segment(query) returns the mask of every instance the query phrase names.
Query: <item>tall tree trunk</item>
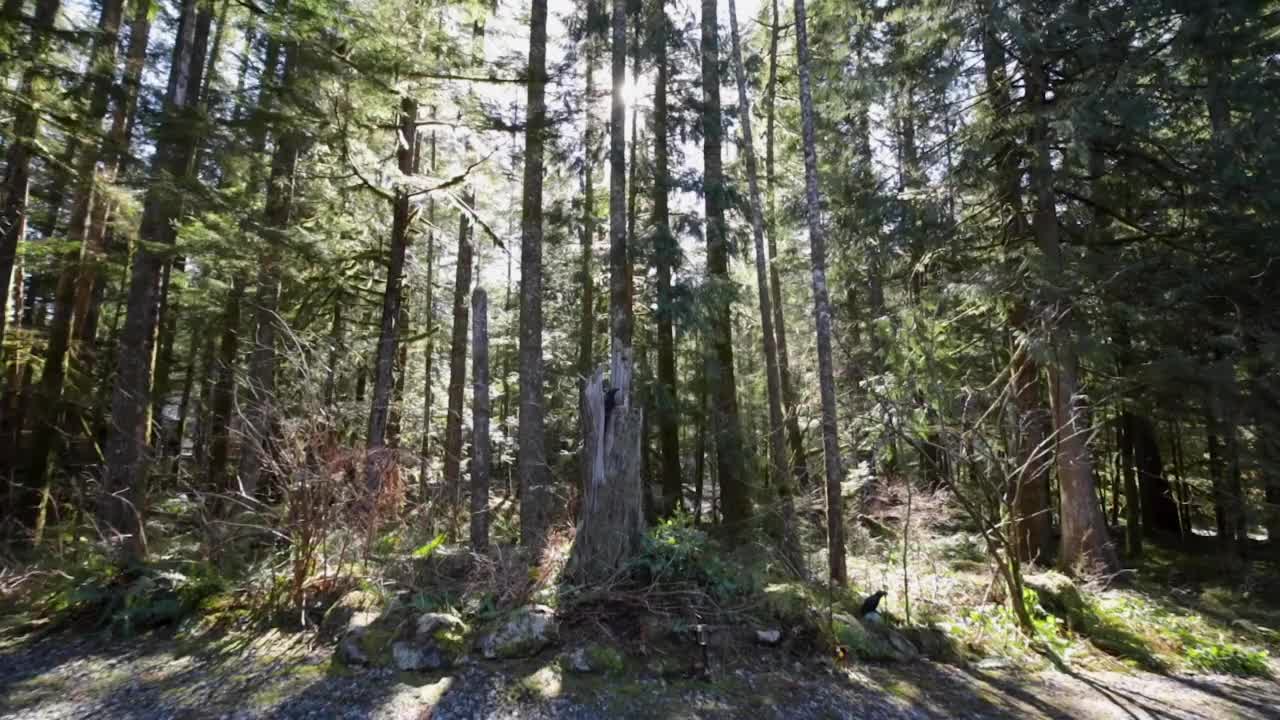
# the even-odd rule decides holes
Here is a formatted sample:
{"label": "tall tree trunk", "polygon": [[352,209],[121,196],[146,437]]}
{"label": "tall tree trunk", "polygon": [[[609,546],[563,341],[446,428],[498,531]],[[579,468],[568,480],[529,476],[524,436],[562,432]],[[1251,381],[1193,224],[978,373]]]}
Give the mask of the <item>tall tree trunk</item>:
{"label": "tall tree trunk", "polygon": [[[1052,552],[1052,534],[1047,473],[1052,463],[1052,443],[1048,442],[1047,413],[1043,405],[1043,388],[1038,365],[1032,357],[1026,340],[1015,335],[1011,355],[1010,386],[1015,416],[1015,457],[1018,464],[1009,489],[1013,499],[1010,505],[1013,516],[1014,549],[1020,562],[1044,562]],[[1016,299],[1009,313],[1009,323],[1015,330],[1027,327],[1025,303]],[[1014,218],[1021,218],[1021,201],[1017,200]],[[1015,220],[1017,226],[1025,225]]]}
{"label": "tall tree trunk", "polygon": [[[447,410],[444,445],[443,476],[451,514],[460,510],[461,492],[460,480],[463,439],[462,421],[466,370],[467,340],[469,317],[469,297],[471,289],[473,252],[469,219],[466,212],[460,213],[453,302]],[[469,206],[473,205],[473,198],[469,193],[464,195],[463,202]]]}
{"label": "tall tree trunk", "polygon": [[[511,435],[512,424],[511,401],[513,392],[511,380],[513,353],[504,352],[500,371],[502,380],[502,401],[499,410],[500,415],[499,424],[501,436],[508,439]],[[505,316],[510,318],[518,306],[512,302],[513,274],[513,255],[506,251],[506,272],[504,296],[502,307]],[[505,453],[501,459],[502,473],[504,477],[504,499],[510,499],[515,495],[514,486],[515,465],[508,460]],[[517,322],[508,325],[509,336],[507,342],[511,345],[518,346],[519,331]],[[509,235],[512,228],[508,227]]]}
{"label": "tall tree trunk", "polygon": [[653,192],[654,255],[657,285],[657,365],[656,408],[661,462],[660,468],[663,502],[662,515],[670,515],[683,507],[683,490],[680,461],[679,414],[674,328],[675,297],[672,286],[673,270],[679,262],[680,250],[670,226],[669,191],[671,180],[669,167],[668,90],[668,20],[663,2],[653,4],[653,29],[657,71],[654,93],[653,124],[655,170]]}
{"label": "tall tree trunk", "polygon": [[[297,162],[304,139],[296,128],[289,127],[277,137],[272,155],[263,218],[264,227],[255,302],[255,323],[254,342],[249,358],[248,393],[245,428],[246,436],[242,441],[239,468],[240,491],[247,497],[255,497],[266,489],[263,484],[263,470],[273,465],[273,449],[276,433],[276,340],[281,286],[279,257],[292,221]],[[280,93],[287,96],[297,83],[300,69],[305,63],[301,43],[288,43]]]}
{"label": "tall tree trunk", "polygon": [[810,237],[814,309],[817,343],[826,479],[828,542],[830,581],[841,586],[847,584],[841,487],[843,476],[838,440],[838,426],[831,337],[831,310],[826,275],[826,248],[822,225],[816,152],[815,119],[811,90],[809,49],[804,0],[795,0],[795,19],[805,179],[806,212]]}
{"label": "tall tree trunk", "polygon": [[[69,347],[78,263],[85,238],[91,203],[95,200],[94,184],[100,149],[96,142],[83,143],[76,161],[74,200],[68,236],[70,247],[55,290],[55,309],[50,328],[40,383],[41,401],[38,406],[37,430],[34,434],[28,478],[32,486],[41,488],[41,496],[48,496],[50,481],[48,471],[50,456],[62,435],[63,395],[66,355]],[[106,0],[101,7],[98,29],[91,52],[89,94],[85,123],[95,134],[108,110],[119,28],[123,12],[123,0]]]}
{"label": "tall tree trunk", "polygon": [[1125,515],[1125,533],[1126,553],[1131,557],[1140,556],[1142,549],[1142,527],[1137,479],[1134,470],[1134,416],[1126,410],[1121,412],[1118,422],[1120,423],[1120,452],[1124,493]]}
{"label": "tall tree trunk", "polygon": [[[694,477],[693,518],[695,527],[701,524],[704,499],[704,478],[706,474],[707,436],[707,425],[709,413],[709,395],[707,385],[707,363],[704,358],[699,364],[696,386],[697,403],[694,451]],[[700,347],[699,358],[703,356]]]}
{"label": "tall tree trunk", "polygon": [[624,357],[631,357],[633,326],[631,271],[627,243],[626,172],[626,107],[624,93],[626,78],[627,41],[626,24],[627,0],[612,0],[611,27],[611,58],[612,76],[610,138],[610,306],[611,369],[616,372]]}
{"label": "tall tree trunk", "polygon": [[120,339],[111,408],[111,417],[98,517],[105,527],[125,537],[124,551],[127,558],[139,558],[147,552],[142,525],[145,499],[148,414],[151,391],[151,355],[157,326],[161,276],[175,238],[174,224],[180,205],[172,182],[186,176],[194,146],[186,137],[196,125],[188,115],[195,108],[204,62],[204,47],[197,47],[197,15],[199,2],[183,0],[174,49],[162,123],[152,161],[151,181],[145,198],[138,243],[131,267],[126,315]]}
{"label": "tall tree trunk", "polygon": [[783,551],[792,559],[795,571],[803,571],[804,566],[798,539],[795,535],[791,477],[787,457],[780,377],[768,267],[771,262],[765,251],[765,223],[752,130],[751,104],[747,89],[747,79],[742,57],[735,1],[728,0],[734,66],[739,100],[739,112],[743,141],[742,147],[747,173],[759,303],[765,361],[769,419],[770,456],[773,480],[781,507]]}
{"label": "tall tree trunk", "polygon": [[398,324],[398,347],[393,374],[394,378],[393,394],[386,429],[386,446],[398,450],[401,440],[405,384],[408,373],[408,336],[411,329],[408,305],[404,299],[402,286],[402,294]]}
{"label": "tall tree trunk", "polygon": [[165,456],[173,459],[172,469],[176,475],[181,452],[195,378],[199,373],[199,357],[203,346],[212,347],[208,341],[201,342],[200,337],[209,338],[213,337],[204,333],[204,316],[197,316],[193,318],[189,341],[187,358],[184,364],[182,389],[179,394],[177,413],[172,431],[167,434],[164,439]]}
{"label": "tall tree trunk", "polygon": [[[1047,442],[1049,419],[1045,406],[1041,370],[1028,345],[1031,328],[1028,302],[1016,292],[1010,299],[1006,318],[1013,340],[1010,357],[1010,389],[1015,426],[1015,459],[1018,464],[1009,488],[1015,551],[1021,562],[1045,561],[1052,551],[1051,522],[1047,474],[1051,465],[1052,444]],[[1019,248],[1030,239],[1022,194],[1022,167],[1015,143],[1006,130],[999,137],[999,158],[994,184],[1002,212],[1008,216],[1003,239],[1006,248]],[[982,20],[983,40],[982,49],[989,110],[994,119],[1008,114],[1011,101],[1005,51],[997,35],[993,3],[987,0]]]}
{"label": "tall tree trunk", "polygon": [[706,214],[707,272],[711,300],[709,336],[710,382],[713,387],[714,407],[713,418],[717,463],[717,474],[722,492],[723,519],[731,534],[741,532],[752,511],[748,481],[746,477],[740,413],[738,405],[732,334],[731,297],[734,288],[728,272],[728,241],[725,217],[727,198],[721,154],[723,128],[720,103],[719,34],[716,0],[702,0],[701,35],[702,109],[704,172],[704,190]]}
{"label": "tall tree trunk", "polygon": [[521,541],[536,560],[543,549],[550,524],[552,498],[546,456],[544,418],[545,409],[543,348],[542,275],[544,146],[547,128],[545,97],[546,80],[547,0],[533,0],[530,23],[530,40],[528,62],[527,121],[521,216],[521,264],[519,362],[520,399],[517,461],[520,484]]}
{"label": "tall tree trunk", "polygon": [[473,551],[484,552],[489,544],[490,463],[491,459],[489,426],[490,421],[489,372],[487,297],[483,288],[477,288],[472,295],[473,391],[473,424],[470,513],[470,537]]}
{"label": "tall tree trunk", "polygon": [[[437,328],[434,305],[436,254],[435,221],[435,198],[428,197],[427,259],[427,273],[425,298],[426,314],[425,322],[426,332],[424,355],[423,418],[420,450],[421,462],[419,482],[419,502],[425,503],[428,496],[428,483],[430,463],[430,445],[431,423],[433,408],[433,395],[435,336]],[[436,171],[436,135],[434,130],[430,136],[429,172],[434,176]],[[434,106],[431,115],[435,116]]]}
{"label": "tall tree trunk", "polygon": [[[1209,391],[1210,432],[1222,441],[1216,476],[1215,501],[1219,515],[1219,539],[1225,547],[1233,547],[1242,554],[1247,550],[1248,537],[1238,444],[1238,405],[1234,351],[1218,348],[1213,351],[1213,375],[1217,376]],[[1197,39],[1202,43],[1205,63],[1205,102],[1210,124],[1213,154],[1211,166],[1215,172],[1219,193],[1225,195],[1221,178],[1230,171],[1236,146],[1233,136],[1230,96],[1235,48],[1223,38],[1215,35],[1231,22],[1225,4],[1206,3],[1199,9],[1201,34]],[[1226,207],[1245,212],[1232,197],[1221,197]]]}
{"label": "tall tree trunk", "polygon": [[1235,409],[1238,403],[1234,363],[1220,354],[1213,374],[1217,376],[1211,383],[1207,411],[1210,473],[1218,525],[1218,537],[1223,546],[1243,554],[1247,548],[1248,538],[1237,434],[1238,426]]}
{"label": "tall tree trunk", "polygon": [[[102,197],[99,202],[93,202],[82,245],[81,268],[77,278],[74,301],[71,352],[81,368],[80,376],[85,380],[77,390],[78,395],[87,398],[93,395],[92,381],[98,355],[95,339],[106,278],[104,264],[109,248],[108,219],[115,205],[108,198]],[[130,21],[129,39],[121,95],[112,116],[111,126],[101,150],[102,162],[101,182],[104,186],[115,181],[123,171],[128,157],[129,142],[136,119],[137,104],[150,34],[150,0],[134,0],[134,11]],[[73,415],[67,422],[68,432],[77,433],[81,424],[79,408],[73,408]]]}
{"label": "tall tree trunk", "polygon": [[[209,396],[209,411],[207,427],[204,431],[207,440],[208,462],[199,464],[208,468],[207,486],[212,493],[239,493],[239,476],[233,476],[231,482],[226,479],[230,445],[230,430],[236,395],[237,360],[239,354],[243,304],[245,297],[245,280],[237,274],[232,280],[231,288],[223,302],[217,364],[213,369],[213,386]],[[269,107],[279,60],[279,41],[273,36],[268,38],[261,78],[261,88],[257,103],[257,111],[261,112]],[[263,121],[251,124],[246,148],[249,154],[249,161],[256,164],[266,147],[267,124]],[[241,70],[238,84],[236,118],[241,117],[248,102],[245,92],[247,62]],[[255,35],[251,28],[244,41],[246,58],[252,51]],[[251,172],[251,194],[259,189],[260,183]],[[251,409],[255,401],[251,390],[247,402]],[[246,442],[242,447],[242,452],[253,452]],[[329,372],[333,373],[333,362],[331,358]]]}
{"label": "tall tree trunk", "polygon": [[214,384],[210,400],[209,435],[208,487],[211,492],[235,492],[239,488],[228,486],[225,478],[229,454],[229,431],[235,396],[236,361],[238,356],[241,319],[241,306],[244,295],[244,281],[237,277],[233,282],[232,288],[225,301],[221,322],[222,326]]}
{"label": "tall tree trunk", "polygon": [[331,412],[339,397],[338,379],[338,368],[341,352],[344,348],[344,324],[343,307],[344,297],[342,291],[334,292],[331,315],[331,324],[325,370],[325,378],[323,392],[323,402],[326,410]]}
{"label": "tall tree trunk", "polygon": [[1159,444],[1154,425],[1148,416],[1134,413],[1132,419],[1134,459],[1140,491],[1143,527],[1148,532],[1160,532],[1176,537],[1180,533],[1179,513],[1173,489],[1165,473]]}
{"label": "tall tree trunk", "polygon": [[[399,190],[394,202],[388,266],[381,313],[379,338],[374,366],[374,381],[367,439],[366,482],[371,492],[381,487],[382,478],[394,460],[385,450],[389,420],[392,413],[393,374],[404,316],[401,311],[403,277],[406,251],[410,241],[410,198],[407,190]],[[412,175],[416,170],[418,139],[417,122],[418,102],[405,95],[400,101],[397,155],[398,169],[405,175]]]}
{"label": "tall tree trunk", "polygon": [[186,427],[190,429],[192,452],[192,466],[204,470],[207,466],[207,446],[212,390],[216,382],[216,363],[219,335],[212,331],[205,334],[200,353],[198,377],[199,384],[194,401],[194,407],[190,413]]}
{"label": "tall tree trunk", "polygon": [[808,486],[809,479],[802,435],[800,431],[796,397],[791,372],[786,332],[785,311],[779,265],[778,234],[778,211],[776,205],[777,185],[775,172],[776,102],[778,43],[782,25],[778,0],[772,0],[768,76],[766,88],[766,147],[765,170],[767,189],[768,252],[770,259],[770,288],[774,317],[775,339],[788,445],[791,453],[791,468],[798,488]]}
{"label": "tall tree trunk", "polygon": [[[585,145],[583,168],[583,208],[579,268],[581,287],[578,354],[576,370],[579,387],[579,429],[584,438],[587,431],[586,422],[585,391],[593,370],[595,323],[595,281],[592,275],[593,247],[596,231],[594,172],[596,163],[597,125],[593,112],[596,94],[595,78],[596,42],[593,34],[586,38],[585,99],[584,105]],[[591,471],[591,463],[584,444],[580,454],[580,475],[578,493],[579,499],[584,495]],[[589,17],[598,12],[598,4],[591,2],[588,9]]]}
{"label": "tall tree trunk", "polygon": [[[31,99],[31,104],[21,103],[16,104],[11,137],[6,150],[6,163],[3,181],[3,206],[0,210],[0,282],[6,289],[12,275],[18,246],[25,236],[28,219],[28,204],[31,179],[30,172],[32,158],[38,154],[41,99],[48,82],[40,65],[61,6],[61,0],[37,0],[31,27],[31,34],[25,53],[29,65],[24,71],[19,84],[17,97]],[[6,317],[0,312],[0,339],[4,338]]]}
{"label": "tall tree trunk", "polygon": [[[1064,292],[1052,291],[1045,311],[1050,321],[1049,344],[1054,357],[1049,368],[1052,391],[1055,441],[1062,510],[1062,543],[1058,561],[1062,568],[1107,574],[1114,573],[1120,566],[1097,500],[1078,377],[1078,359],[1071,300]],[[1049,89],[1047,62],[1034,47],[1028,49],[1024,68],[1027,79],[1026,105],[1032,119],[1030,142],[1033,158],[1031,172],[1031,190],[1035,199],[1033,230],[1051,278],[1064,277],[1068,268],[1060,242],[1054,193],[1048,118],[1045,94]]]}

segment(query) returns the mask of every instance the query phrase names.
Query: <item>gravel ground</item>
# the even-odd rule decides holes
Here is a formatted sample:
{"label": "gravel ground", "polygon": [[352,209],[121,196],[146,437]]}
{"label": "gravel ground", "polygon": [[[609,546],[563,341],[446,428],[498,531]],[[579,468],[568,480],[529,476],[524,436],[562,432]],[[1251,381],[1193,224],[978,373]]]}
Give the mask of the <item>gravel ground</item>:
{"label": "gravel ground", "polygon": [[0,720],[74,720],[93,718],[134,718],[141,720],[227,718],[373,718],[378,720],[519,719],[703,718],[794,719],[861,718],[891,720],[958,718],[1087,718],[1209,720],[1280,718],[1280,685],[1271,680],[1245,680],[1227,677],[1102,673],[1016,675],[921,662],[903,666],[856,666],[848,668],[769,664],[721,673],[710,682],[624,676],[615,678],[563,676],[555,670],[552,654],[517,664],[469,663],[448,675],[409,676],[385,671],[352,671],[330,666],[330,648],[312,646],[312,636],[271,633],[251,640],[194,645],[157,637],[122,642],[66,635],[0,644]]}

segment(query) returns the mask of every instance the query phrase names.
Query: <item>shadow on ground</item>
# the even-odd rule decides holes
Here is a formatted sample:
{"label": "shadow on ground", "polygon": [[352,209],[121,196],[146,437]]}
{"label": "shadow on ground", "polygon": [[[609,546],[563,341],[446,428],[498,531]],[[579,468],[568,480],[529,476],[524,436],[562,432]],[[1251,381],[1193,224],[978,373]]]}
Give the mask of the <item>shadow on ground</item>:
{"label": "shadow on ground", "polygon": [[1040,673],[994,672],[923,662],[891,666],[854,665],[835,667],[777,653],[761,655],[752,662],[720,672],[709,681],[626,673],[612,677],[563,674],[554,653],[501,665],[476,661],[448,674],[414,675],[384,671],[347,669],[330,663],[330,648],[313,645],[313,635],[273,632],[250,639],[183,641],[157,635],[128,641],[62,635],[0,645],[0,718],[16,720],[199,718],[373,718],[379,720],[443,720],[449,718],[603,719],[608,718],[798,718],[969,718],[1066,720],[1080,718],[1199,720],[1273,718],[1280,705],[1280,688],[1273,681],[1201,676],[1163,676],[1140,673]]}

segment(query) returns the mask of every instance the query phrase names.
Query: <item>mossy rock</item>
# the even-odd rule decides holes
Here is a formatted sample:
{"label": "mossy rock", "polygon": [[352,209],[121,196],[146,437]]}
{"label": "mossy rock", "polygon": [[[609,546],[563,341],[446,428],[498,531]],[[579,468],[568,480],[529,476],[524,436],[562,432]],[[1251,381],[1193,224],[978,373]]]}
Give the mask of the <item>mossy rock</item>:
{"label": "mossy rock", "polygon": [[480,638],[479,647],[482,654],[486,659],[503,659],[531,657],[558,640],[559,628],[554,609],[543,605],[529,605],[517,609],[498,622]]}
{"label": "mossy rock", "polygon": [[321,636],[330,638],[342,636],[349,628],[353,619],[357,616],[377,611],[381,606],[381,600],[376,594],[363,590],[352,590],[341,597],[328,609],[321,620],[320,629]]}
{"label": "mossy rock", "polygon": [[385,627],[376,627],[371,625],[366,627],[355,627],[348,630],[339,643],[336,652],[337,660],[346,665],[389,667],[393,662],[392,644],[395,638],[394,633]]}
{"label": "mossy rock", "polygon": [[914,627],[901,630],[902,635],[912,643],[924,656],[934,660],[943,661],[951,661],[958,658],[959,654],[952,639],[941,629],[929,627]]}
{"label": "mossy rock", "polygon": [[390,668],[408,672],[443,669],[455,666],[465,655],[470,643],[469,635],[470,629],[458,616],[446,613],[426,613],[415,615],[409,608],[401,608],[384,614],[369,625],[349,629],[337,647],[337,659],[346,664]]}
{"label": "mossy rock", "polygon": [[812,594],[806,586],[797,582],[777,583],[767,585],[764,589],[764,606],[772,616],[788,625],[803,625],[811,623],[814,617],[812,609],[815,603]]}
{"label": "mossy rock", "polygon": [[450,584],[465,579],[475,566],[476,556],[466,547],[455,545],[443,545],[424,557],[411,559],[413,570],[413,583],[415,587],[424,588]]}
{"label": "mossy rock", "polygon": [[896,630],[880,623],[862,621],[842,613],[835,613],[832,619],[832,629],[837,643],[845,647],[849,653],[863,660],[902,662],[910,661],[918,657],[919,652],[913,643]]}
{"label": "mossy rock", "polygon": [[1023,581],[1024,587],[1035,591],[1042,607],[1048,612],[1066,620],[1072,629],[1086,629],[1092,618],[1092,612],[1087,601],[1076,585],[1069,577],[1054,571],[1047,571],[1042,573],[1024,576]]}
{"label": "mossy rock", "polygon": [[570,672],[584,674],[602,674],[614,676],[622,674],[625,669],[625,659],[622,653],[614,647],[592,643],[585,646],[577,648],[563,658],[564,669]]}

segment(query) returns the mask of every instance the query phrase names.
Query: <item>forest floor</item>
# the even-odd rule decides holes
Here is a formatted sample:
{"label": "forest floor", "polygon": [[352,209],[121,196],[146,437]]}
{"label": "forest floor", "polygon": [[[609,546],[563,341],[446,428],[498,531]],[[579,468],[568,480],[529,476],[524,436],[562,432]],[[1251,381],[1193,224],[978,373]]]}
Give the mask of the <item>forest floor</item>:
{"label": "forest floor", "polygon": [[0,644],[0,718],[32,720],[95,718],[367,718],[417,720],[455,718],[888,718],[1150,718],[1222,720],[1280,718],[1280,685],[1274,680],[1208,675],[1039,670],[946,665],[925,661],[896,665],[860,664],[840,665],[781,657],[766,650],[753,662],[721,668],[708,680],[662,677],[641,672],[610,676],[563,675],[550,652],[526,661],[496,664],[473,660],[448,673],[410,675],[383,670],[352,670],[331,663],[332,651],[309,633],[286,634],[273,631],[197,643],[157,633],[125,641],[63,633]]}

